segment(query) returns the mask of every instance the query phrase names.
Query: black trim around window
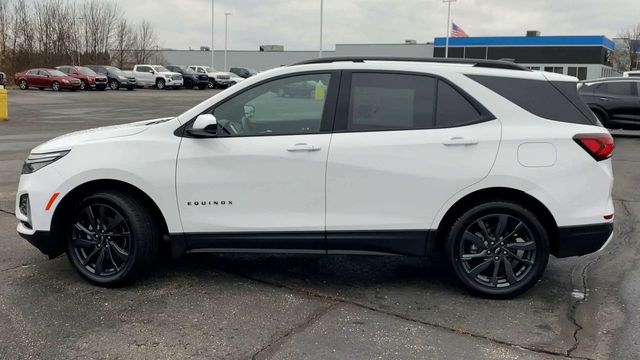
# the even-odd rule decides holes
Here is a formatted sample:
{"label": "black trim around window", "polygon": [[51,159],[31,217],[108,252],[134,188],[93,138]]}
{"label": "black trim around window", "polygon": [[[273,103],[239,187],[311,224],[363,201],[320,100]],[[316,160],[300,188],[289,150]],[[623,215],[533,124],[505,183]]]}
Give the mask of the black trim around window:
{"label": "black trim around window", "polygon": [[284,136],[307,135],[314,135],[327,133],[331,133],[336,112],[336,107],[342,74],[341,71],[328,70],[326,71],[308,71],[274,77],[265,80],[257,83],[232,95],[213,105],[191,119],[174,131],[174,135],[187,138],[194,138],[185,131],[190,128],[197,117],[203,114],[210,114],[214,112],[216,108],[236,97],[259,86],[266,84],[270,82],[300,76],[317,75],[330,74],[330,81],[326,96],[320,128],[320,132],[310,133],[265,134],[259,134],[235,136],[230,138],[257,137]]}
{"label": "black trim around window", "polygon": [[[452,128],[476,124],[497,119],[492,113],[478,101],[458,86],[447,79],[439,75],[408,71],[372,70],[345,70],[342,75],[337,108],[333,131],[335,133],[375,132],[386,131],[401,131],[424,130]],[[467,122],[453,126],[445,127],[437,127],[437,104],[438,100],[437,83],[436,86],[434,116],[434,122],[433,126],[427,127],[401,128],[373,129],[358,130],[348,128],[349,114],[352,80],[353,74],[378,74],[401,75],[409,75],[433,78],[437,81],[442,81],[449,85],[471,104],[478,112],[479,116],[476,120]]]}

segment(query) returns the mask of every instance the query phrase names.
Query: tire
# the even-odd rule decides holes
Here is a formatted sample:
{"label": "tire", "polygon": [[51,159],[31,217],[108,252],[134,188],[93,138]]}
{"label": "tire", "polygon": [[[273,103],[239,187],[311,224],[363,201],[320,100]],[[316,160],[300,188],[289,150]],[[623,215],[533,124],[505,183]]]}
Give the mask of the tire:
{"label": "tire", "polygon": [[26,80],[23,79],[19,81],[19,86],[21,90],[28,90],[29,86]]}
{"label": "tire", "polygon": [[80,88],[78,89],[82,90],[86,90],[86,84],[82,79],[80,82]]}
{"label": "tire", "polygon": [[[158,253],[158,248],[161,236],[156,222],[147,208],[134,197],[124,192],[108,191],[96,193],[80,200],[70,213],[71,216],[65,227],[66,245],[67,256],[72,265],[80,275],[92,283],[106,287],[117,287],[126,285],[148,274],[152,269]],[[101,229],[97,235],[95,229]]]}
{"label": "tire", "polygon": [[215,80],[210,79],[207,85],[208,88],[211,89],[215,89],[216,87],[216,85]]}
{"label": "tire", "polygon": [[198,87],[198,89],[202,90],[208,87],[208,84],[199,84]]}
{"label": "tire", "polygon": [[606,128],[610,128],[610,126],[605,116],[599,111],[593,111],[595,115],[602,125]]}
{"label": "tire", "polygon": [[113,79],[111,80],[110,80],[108,85],[111,90],[119,90],[120,86],[120,82],[118,80],[114,79]]}
{"label": "tire", "polygon": [[165,89],[166,86],[165,81],[164,79],[157,79],[156,82],[156,87],[159,89]]}
{"label": "tire", "polygon": [[56,91],[61,91],[61,87],[59,83],[60,82],[54,81],[51,86],[52,90],[58,92]]}
{"label": "tire", "polygon": [[497,200],[475,205],[461,215],[454,223],[447,236],[446,256],[448,263],[464,287],[474,295],[488,298],[501,299],[514,297],[525,292],[537,283],[546,268],[549,256],[548,234],[541,222],[530,210],[514,202]]}
{"label": "tire", "polygon": [[194,87],[194,85],[193,81],[189,80],[186,80],[184,83],[184,87],[187,89],[193,89]]}

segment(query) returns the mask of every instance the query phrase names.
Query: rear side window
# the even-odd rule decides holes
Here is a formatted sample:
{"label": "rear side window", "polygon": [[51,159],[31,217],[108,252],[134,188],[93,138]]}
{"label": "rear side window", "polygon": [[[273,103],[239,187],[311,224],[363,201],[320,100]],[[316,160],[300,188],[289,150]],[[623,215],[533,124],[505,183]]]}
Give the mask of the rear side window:
{"label": "rear side window", "polygon": [[479,111],[464,97],[455,89],[444,81],[438,80],[437,103],[437,128],[443,128],[454,127],[477,122],[480,117]]}
{"label": "rear side window", "polygon": [[388,130],[397,129],[432,128],[434,123],[434,116],[436,85],[436,79],[430,77],[400,74],[372,73],[353,73],[352,80],[347,130]]}
{"label": "rear side window", "polygon": [[596,125],[596,119],[578,95],[576,82],[551,82],[544,80],[523,79],[477,75],[466,75],[470,78],[502,96],[523,109],[535,115],[546,119],[577,124]]}
{"label": "rear side window", "polygon": [[614,95],[625,96],[631,96],[635,95],[634,82],[607,82],[602,84],[598,88],[599,92],[604,92],[608,94]]}

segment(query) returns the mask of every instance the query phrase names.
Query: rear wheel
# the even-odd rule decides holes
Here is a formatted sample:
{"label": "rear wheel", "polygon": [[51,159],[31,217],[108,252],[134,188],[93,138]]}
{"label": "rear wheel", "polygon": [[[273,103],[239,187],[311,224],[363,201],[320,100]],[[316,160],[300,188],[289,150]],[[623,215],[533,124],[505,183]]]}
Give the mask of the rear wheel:
{"label": "rear wheel", "polygon": [[520,294],[531,288],[541,277],[546,267],[549,255],[548,236],[544,227],[532,212],[518,204],[505,201],[493,201],[474,206],[459,217],[449,232],[447,247],[447,259],[461,283],[473,294],[490,298],[509,298]]}
{"label": "rear wheel", "polygon": [[157,224],[147,209],[131,195],[119,192],[99,192],[80,201],[71,213],[71,219],[66,226],[67,244],[67,255],[74,268],[86,279],[101,286],[114,287],[125,285],[149,272],[152,268],[158,249],[160,235]]}
{"label": "rear wheel", "polygon": [[109,88],[112,90],[119,90],[120,86],[120,82],[118,80],[114,79],[113,79],[109,81]]}
{"label": "rear wheel", "polygon": [[60,91],[61,89],[60,83],[56,81],[55,80],[52,84],[52,90],[55,91]]}
{"label": "rear wheel", "polygon": [[27,90],[29,87],[27,81],[23,79],[19,81],[19,85],[20,89],[25,90]]}

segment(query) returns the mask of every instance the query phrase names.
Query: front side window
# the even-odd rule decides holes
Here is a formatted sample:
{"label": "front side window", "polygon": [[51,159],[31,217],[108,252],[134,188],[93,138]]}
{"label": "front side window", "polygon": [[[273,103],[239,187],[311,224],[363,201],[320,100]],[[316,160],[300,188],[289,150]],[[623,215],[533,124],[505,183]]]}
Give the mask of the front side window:
{"label": "front side window", "polygon": [[34,70],[30,70],[26,73],[29,75],[37,75],[39,70],[35,69]]}
{"label": "front side window", "polygon": [[349,111],[347,125],[347,130],[390,130],[422,128],[432,128],[434,123],[434,107],[436,80],[432,77],[400,74],[372,73],[353,73],[352,80]]}
{"label": "front side window", "polygon": [[323,117],[328,87],[332,78],[330,74],[311,74],[309,75],[300,75],[271,81],[252,88],[228,100],[215,108],[213,112],[218,122],[218,136],[249,136],[272,135],[307,134],[319,133]]}

